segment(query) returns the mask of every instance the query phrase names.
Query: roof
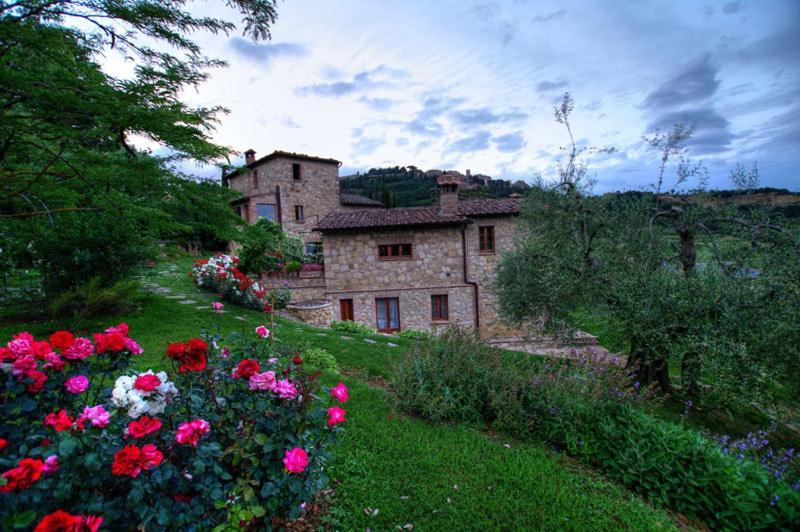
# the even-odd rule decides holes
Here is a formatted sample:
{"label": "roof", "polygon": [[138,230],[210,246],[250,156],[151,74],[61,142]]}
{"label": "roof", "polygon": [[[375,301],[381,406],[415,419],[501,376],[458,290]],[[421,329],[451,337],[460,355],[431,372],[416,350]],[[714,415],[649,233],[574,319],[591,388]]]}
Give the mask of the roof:
{"label": "roof", "polygon": [[384,209],[374,209],[345,212],[335,212],[328,215],[320,221],[314,229],[322,232],[370,228],[395,228],[411,226],[424,226],[457,225],[470,223],[468,219],[460,215],[448,216],[441,216],[439,206],[432,207],[419,207]]}
{"label": "roof", "polygon": [[452,216],[442,216],[439,206],[384,209],[375,209],[346,212],[335,212],[328,215],[319,222],[314,230],[325,232],[375,228],[396,228],[410,226],[426,226],[459,225],[471,223],[470,217],[518,215],[520,211],[522,200],[514,199],[478,199],[459,202],[459,214]]}
{"label": "roof", "polygon": [[[335,159],[318,157],[299,153],[276,150],[269,154],[256,160],[252,163],[243,166],[250,169],[251,169],[263,163],[273,159],[284,158],[332,164],[339,166],[341,162]],[[236,177],[240,173],[241,167],[227,174],[226,173],[226,178]]]}
{"label": "roof", "polygon": [[500,199],[477,199],[460,201],[458,206],[460,214],[470,217],[489,216],[515,215],[520,213],[522,204],[522,199],[518,198],[504,198]]}
{"label": "roof", "polygon": [[356,194],[346,193],[340,193],[340,203],[343,205],[353,205],[368,206],[383,207],[384,205],[380,202],[364,196]]}

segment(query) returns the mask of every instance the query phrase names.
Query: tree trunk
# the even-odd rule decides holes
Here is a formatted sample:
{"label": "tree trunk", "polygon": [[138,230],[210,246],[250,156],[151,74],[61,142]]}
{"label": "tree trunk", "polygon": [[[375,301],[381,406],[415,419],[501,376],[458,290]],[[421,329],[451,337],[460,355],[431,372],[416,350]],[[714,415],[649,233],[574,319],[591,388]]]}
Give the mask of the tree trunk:
{"label": "tree trunk", "polygon": [[646,386],[655,382],[663,394],[673,394],[674,390],[672,386],[669,374],[667,361],[664,357],[655,356],[639,346],[635,340],[631,342],[631,352],[628,361],[628,368],[634,368],[637,380],[640,384]]}

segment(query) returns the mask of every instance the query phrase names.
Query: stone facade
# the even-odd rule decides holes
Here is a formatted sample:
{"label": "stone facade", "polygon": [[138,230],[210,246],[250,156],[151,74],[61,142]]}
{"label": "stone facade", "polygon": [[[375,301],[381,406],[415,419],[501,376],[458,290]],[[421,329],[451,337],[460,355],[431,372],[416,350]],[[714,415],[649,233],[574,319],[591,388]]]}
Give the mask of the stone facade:
{"label": "stone facade", "polygon": [[288,312],[299,320],[316,327],[329,327],[334,318],[333,307],[330,301],[325,301],[312,304],[290,304],[287,308]]}
{"label": "stone facade", "polygon": [[[246,200],[237,206],[240,214],[245,221],[253,223],[258,219],[258,204],[272,205],[275,213],[275,221],[281,223],[285,232],[302,237],[305,242],[321,242],[321,235],[311,229],[326,215],[340,208],[338,166],[334,161],[316,161],[301,157],[295,158],[288,155],[269,158],[261,163],[257,161],[228,178],[229,187],[244,194]],[[303,207],[303,220],[296,220],[296,206]],[[295,179],[293,165],[299,165],[300,179]]]}
{"label": "stone facade", "polygon": [[[329,234],[324,235],[326,296],[333,301],[336,319],[342,319],[340,300],[350,298],[353,302],[354,321],[363,323],[373,328],[377,327],[376,298],[399,298],[399,329],[437,329],[452,324],[470,327],[474,326],[473,288],[464,282],[460,226],[418,230],[378,230],[362,233]],[[377,247],[382,244],[411,244],[412,258],[392,259],[380,259]],[[432,295],[448,295],[449,320],[432,320]]]}

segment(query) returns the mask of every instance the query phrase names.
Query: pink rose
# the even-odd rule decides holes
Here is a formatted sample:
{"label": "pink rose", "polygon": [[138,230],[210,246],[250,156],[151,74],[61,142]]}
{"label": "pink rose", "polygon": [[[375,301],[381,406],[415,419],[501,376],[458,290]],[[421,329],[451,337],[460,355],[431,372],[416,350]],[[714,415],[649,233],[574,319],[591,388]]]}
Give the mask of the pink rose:
{"label": "pink rose", "polygon": [[180,444],[188,444],[196,447],[198,445],[199,437],[210,432],[210,426],[208,422],[202,419],[198,419],[183,423],[178,428],[176,434],[176,442]]}
{"label": "pink rose", "polygon": [[327,423],[329,427],[333,427],[335,425],[346,421],[345,414],[346,414],[345,410],[339,407],[332,407],[327,409],[328,417]]}
{"label": "pink rose", "polygon": [[216,311],[220,311],[224,308],[224,304],[220,302],[213,302],[211,305],[212,309]]}
{"label": "pink rose", "polygon": [[330,395],[337,400],[342,403],[346,403],[349,397],[348,390],[344,383],[340,382],[335,387],[330,390]]}
{"label": "pink rose", "polygon": [[92,407],[86,406],[83,412],[79,418],[78,422],[90,421],[93,427],[104,428],[108,426],[110,422],[110,413],[105,410],[103,405],[99,405]]}
{"label": "pink rose", "polygon": [[88,378],[84,375],[78,375],[68,378],[65,382],[65,387],[70,393],[77,394],[82,393],[88,389],[89,383]]}
{"label": "pink rose", "polygon": [[281,379],[276,382],[274,386],[274,392],[282,399],[293,399],[297,396],[297,391],[295,385],[290,381],[286,379]]}
{"label": "pink rose", "polygon": [[23,337],[21,338],[17,338],[7,343],[7,347],[11,352],[13,354],[18,357],[30,354],[32,349],[32,340]]}
{"label": "pink rose", "polygon": [[49,352],[45,357],[45,362],[44,369],[51,369],[54,371],[59,372],[63,370],[65,363],[62,359],[58,354],[54,352]]}
{"label": "pink rose", "polygon": [[251,376],[249,380],[249,386],[250,390],[266,390],[271,391],[275,389],[276,382],[275,373],[274,371],[268,371],[261,373],[257,373]]}
{"label": "pink rose", "polygon": [[134,356],[143,354],[143,350],[138,343],[128,337],[124,337],[123,342],[124,348]]}
{"label": "pink rose", "polygon": [[58,455],[50,455],[45,459],[43,471],[46,475],[50,475],[56,473],[59,469]]}
{"label": "pink rose", "polygon": [[279,359],[275,357],[273,357],[268,359],[268,364],[270,365],[274,365],[278,363],[279,361]]}
{"label": "pink rose", "polygon": [[263,325],[259,325],[255,330],[256,334],[258,334],[261,338],[265,339],[269,337],[270,335],[270,330]]}
{"label": "pink rose", "polygon": [[91,341],[86,338],[78,338],[63,352],[63,357],[69,360],[83,360],[94,353],[94,347]]}
{"label": "pink rose", "polygon": [[220,352],[220,358],[225,359],[229,358],[230,354],[230,349],[227,347],[223,347],[221,351]]}
{"label": "pink rose", "polygon": [[304,449],[297,447],[286,451],[283,459],[283,463],[288,472],[293,473],[302,473],[306,468],[308,464],[308,457],[307,453]]}

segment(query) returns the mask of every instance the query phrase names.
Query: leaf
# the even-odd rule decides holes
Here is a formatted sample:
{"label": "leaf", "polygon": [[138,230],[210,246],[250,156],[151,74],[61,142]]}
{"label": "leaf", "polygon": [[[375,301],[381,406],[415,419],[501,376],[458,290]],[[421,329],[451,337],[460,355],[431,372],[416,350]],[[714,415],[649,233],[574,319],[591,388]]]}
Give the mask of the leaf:
{"label": "leaf", "polygon": [[266,513],[266,509],[262,506],[259,505],[251,508],[251,511],[255,517],[259,518],[263,517]]}
{"label": "leaf", "polygon": [[36,517],[36,512],[33,510],[28,510],[22,513],[16,514],[13,518],[13,528],[19,529],[26,528],[32,524]]}

